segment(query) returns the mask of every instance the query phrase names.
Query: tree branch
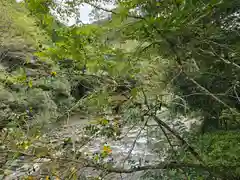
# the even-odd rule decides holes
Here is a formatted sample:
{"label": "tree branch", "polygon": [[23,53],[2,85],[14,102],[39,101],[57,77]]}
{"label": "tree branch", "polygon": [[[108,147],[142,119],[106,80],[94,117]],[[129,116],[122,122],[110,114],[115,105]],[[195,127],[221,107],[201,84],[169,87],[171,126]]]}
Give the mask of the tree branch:
{"label": "tree branch", "polygon": [[[222,178],[226,176],[227,177],[222,171],[225,171],[235,169],[239,167],[240,167],[240,165],[227,166],[223,165],[214,165],[216,166],[210,165],[205,165],[188,163],[171,161],[173,162],[161,162],[157,164],[153,165],[140,166],[127,169],[115,167],[113,167],[108,164],[107,163],[103,164],[94,163],[92,160],[83,158],[75,159],[67,158],[64,157],[60,158],[56,158],[49,156],[45,156],[40,158],[46,158],[56,162],[66,162],[70,163],[77,164],[78,167],[83,168],[94,168],[94,169],[103,171],[109,173],[118,173],[120,174],[125,173],[127,174],[132,173],[149,170],[166,169],[181,169],[184,171],[190,168],[197,169],[209,172],[210,174],[214,173],[215,176],[218,177]],[[30,157],[35,158],[38,156],[34,154],[27,153],[20,151],[11,150],[7,150],[6,152],[19,153],[25,156],[29,156]]]}
{"label": "tree branch", "polygon": [[[214,172],[219,169],[226,169],[224,170],[230,169],[228,170],[235,168],[240,167],[235,165],[233,166],[226,166],[222,165],[216,166],[204,166],[199,164],[195,164],[179,162],[161,162],[161,163],[154,165],[149,165],[131,168],[129,169],[116,168],[112,167],[107,167],[106,165],[102,165],[90,164],[86,165],[86,167],[90,167],[95,168],[99,170],[103,170],[109,173],[132,173],[136,172],[149,170],[164,169],[183,169],[190,168],[203,170],[212,173],[210,172]],[[218,176],[220,176],[219,174]]]}
{"label": "tree branch", "polygon": [[187,141],[186,141],[173,129],[169,127],[166,123],[161,120],[155,115],[153,115],[154,120],[155,120],[160,127],[162,126],[163,127],[173,134],[178,140],[180,140],[183,145],[187,145],[186,146],[188,150],[199,162],[203,163],[203,161],[201,157],[199,155],[194,149],[194,148],[187,143]]}
{"label": "tree branch", "polygon": [[[162,130],[163,130],[163,127],[173,134],[177,139],[181,141],[182,144],[187,146],[188,151],[200,162],[203,163],[203,161],[201,157],[199,155],[194,149],[194,148],[187,143],[188,142],[184,140],[175,130],[171,128],[164,122],[158,118],[155,114],[153,115],[154,114],[150,114],[148,115],[152,116]],[[144,97],[144,102],[148,109],[149,112],[150,110],[150,105],[148,103],[147,97],[143,89],[142,90]],[[166,138],[168,138],[167,136]]]}
{"label": "tree branch", "polygon": [[[102,7],[101,7],[89,2],[86,2],[86,4],[88,4],[93,7],[100,10],[110,13],[117,15],[121,14],[119,13],[118,13],[113,10],[106,9]],[[128,14],[127,13],[127,17],[131,17],[132,18],[144,20],[144,17],[134,15]]]}
{"label": "tree branch", "polygon": [[[130,150],[129,151],[127,156],[124,160],[123,165],[125,162],[130,156],[132,152],[135,147],[136,143],[138,139],[141,134],[142,131],[146,126],[148,122],[149,118],[146,120],[145,121],[143,124],[143,125],[139,131],[134,141]],[[144,117],[141,118],[144,119]]]}

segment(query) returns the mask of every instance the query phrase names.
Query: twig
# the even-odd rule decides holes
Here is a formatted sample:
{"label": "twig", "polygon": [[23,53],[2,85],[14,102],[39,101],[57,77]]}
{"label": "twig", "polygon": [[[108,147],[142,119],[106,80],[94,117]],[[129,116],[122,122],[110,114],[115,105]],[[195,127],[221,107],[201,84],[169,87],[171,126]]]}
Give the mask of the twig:
{"label": "twig", "polygon": [[[113,10],[106,9],[102,7],[100,7],[92,3],[88,2],[85,3],[88,4],[93,7],[100,10],[110,13],[117,15],[120,15],[120,13],[118,13]],[[127,14],[127,17],[136,18],[134,19],[139,19],[143,20],[144,18],[144,17],[128,14]]]}
{"label": "twig", "polygon": [[137,122],[133,124],[128,130],[125,134],[126,135],[123,135],[121,139],[126,136],[127,136],[127,134],[139,123]]}
{"label": "twig", "polygon": [[176,154],[173,146],[165,130],[161,125],[160,127],[161,129],[164,134],[164,135],[166,138],[169,144],[172,149],[172,150],[174,153],[175,154]]}
{"label": "twig", "polygon": [[238,86],[236,83],[233,88],[234,90],[234,92],[240,104],[240,97],[238,95],[236,88],[236,86]]}
{"label": "twig", "polygon": [[[149,118],[146,120],[145,121],[143,125],[137,135],[133,143],[131,148],[128,153],[127,157],[124,159],[123,163],[124,165],[126,161],[130,156],[133,150],[140,135],[143,129],[144,129],[148,122]],[[144,118],[143,116],[142,118]]]}
{"label": "twig", "polygon": [[239,167],[239,164],[237,167],[236,165],[230,166],[205,166],[198,164],[183,163],[173,162],[161,162],[161,163],[154,165],[149,165],[143,166],[127,169],[118,168],[110,167],[106,167],[99,165],[88,164],[87,167],[95,167],[93,168],[104,170],[109,173],[131,173],[148,170],[165,169],[181,169],[192,168],[204,170],[208,172],[214,171],[221,168],[230,169]]}
{"label": "twig", "polygon": [[[85,167],[89,167],[94,168],[98,170],[102,170],[109,173],[121,173],[119,174],[126,173],[131,173],[148,170],[165,169],[180,169],[184,170],[187,168],[191,168],[200,169],[205,171],[212,172],[221,171],[218,169],[226,169],[226,170],[235,168],[240,167],[240,165],[227,166],[223,165],[215,165],[217,166],[210,165],[212,166],[205,165],[188,163],[178,162],[172,161],[174,162],[162,162],[158,164],[154,165],[150,165],[142,166],[126,169],[114,167],[110,167],[106,164],[97,164],[92,161],[91,160],[82,158],[77,160],[76,159],[64,158],[55,158],[47,156],[43,158],[46,158],[57,161],[62,161],[74,163],[78,164],[83,164],[83,168]],[[19,151],[8,150],[7,152],[20,153],[26,156],[35,157],[36,157],[36,155],[23,152]],[[221,176],[219,175],[215,175],[219,177]]]}
{"label": "twig", "polygon": [[191,81],[200,89],[205,92],[214,99],[218,102],[226,107],[232,111],[231,109],[232,109],[229,105],[224,102],[216,96],[213,94],[211,92],[201,85],[196,81],[192,78],[188,76],[185,72],[183,72],[187,77],[190,81]]}
{"label": "twig", "polygon": [[[194,148],[189,145],[177,132],[169,127],[166,123],[161,120],[155,115],[150,114],[150,116],[152,116],[157,123],[161,129],[165,128],[170,132],[179,140],[183,143],[182,144],[187,146],[187,148],[191,153],[199,162],[203,163],[203,162],[199,155],[194,149]],[[147,97],[144,91],[143,90],[144,99],[145,103],[148,108],[149,111],[150,109],[150,105],[148,103]]]}
{"label": "twig", "polygon": [[180,140],[183,145],[187,145],[186,146],[188,150],[199,162],[203,163],[203,161],[199,155],[194,149],[194,148],[187,143],[175,130],[169,127],[166,123],[161,120],[155,115],[153,115],[154,120],[157,122],[160,127],[161,127],[161,126],[165,128],[170,132],[179,140]]}
{"label": "twig", "polygon": [[[227,60],[219,55],[215,52],[212,46],[210,46],[212,51],[214,52],[209,52],[209,54],[210,54],[221,59],[224,63],[233,65],[235,67],[239,69],[240,69],[240,66],[234,62],[232,61]],[[202,51],[205,52],[205,51],[206,50]]]}
{"label": "twig", "polygon": [[145,92],[143,88],[142,91],[144,98],[144,103],[147,107],[149,111],[151,110],[150,105],[149,105],[147,97]]}

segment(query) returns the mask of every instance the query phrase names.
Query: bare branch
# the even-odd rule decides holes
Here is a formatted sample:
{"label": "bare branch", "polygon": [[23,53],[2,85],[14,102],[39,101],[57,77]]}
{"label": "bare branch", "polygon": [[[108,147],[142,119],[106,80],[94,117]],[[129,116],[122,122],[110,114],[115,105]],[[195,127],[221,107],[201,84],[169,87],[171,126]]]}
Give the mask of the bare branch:
{"label": "bare branch", "polygon": [[219,173],[215,173],[213,174],[217,177],[223,178],[224,174],[220,173],[220,169],[229,170],[239,167],[239,165],[227,166],[223,165],[213,166],[204,166],[200,164],[196,164],[177,162],[161,162],[161,163],[154,165],[149,165],[131,168],[130,169],[126,169],[120,168],[110,167],[106,165],[102,165],[90,164],[86,165],[86,167],[91,167],[95,168],[99,170],[103,170],[109,173],[121,173],[119,174],[126,173],[133,173],[141,171],[151,170],[164,169],[182,169],[183,171],[190,168],[198,169],[206,171],[210,173],[219,171]]}
{"label": "bare branch", "polygon": [[235,84],[233,88],[234,90],[234,94],[235,92],[236,97],[240,104],[240,98],[236,89],[236,86],[240,86],[237,84]]}
{"label": "bare branch", "polygon": [[170,132],[179,140],[180,140],[183,145],[187,145],[186,146],[188,150],[198,161],[203,163],[203,161],[201,157],[199,155],[194,149],[193,147],[188,144],[186,140],[185,140],[173,129],[169,127],[166,123],[161,120],[155,115],[153,115],[154,120],[158,123],[158,125],[163,127],[167,129]]}
{"label": "bare branch", "polygon": [[[221,171],[222,170],[230,170],[234,168],[240,167],[239,165],[228,166],[222,165],[220,164],[215,166],[187,163],[171,161],[169,162],[163,162],[153,165],[140,166],[127,169],[115,167],[112,167],[107,164],[101,164],[95,163],[89,159],[79,158],[80,159],[62,158],[54,158],[49,156],[46,156],[41,158],[46,158],[52,160],[52,161],[65,162],[76,164],[81,168],[88,168],[86,167],[92,168],[103,171],[109,173],[117,173],[121,174],[126,173],[126,174],[130,173],[134,173],[136,172],[149,170],[164,169],[182,169],[183,171],[189,168],[199,169],[202,170],[206,171],[210,173],[214,173],[215,176],[222,178],[223,174],[224,175]],[[21,151],[8,150],[5,152],[20,153],[25,156],[36,158],[37,156],[38,155],[26,153]],[[219,172],[218,174],[215,172]]]}
{"label": "bare branch", "polygon": [[175,153],[175,151],[170,139],[167,134],[167,133],[163,127],[161,125],[160,127],[161,129],[164,134],[164,135],[166,138],[173,152]]}
{"label": "bare branch", "polygon": [[[102,7],[101,7],[89,2],[86,2],[86,4],[88,4],[93,7],[100,10],[110,13],[117,15],[119,15],[119,13],[118,13],[113,10],[106,9]],[[144,18],[143,17],[129,14],[127,16],[132,18],[144,20]]]}
{"label": "bare branch", "polygon": [[[183,145],[187,145],[186,146],[189,151],[199,162],[203,163],[203,161],[201,157],[199,155],[194,149],[194,148],[187,143],[178,133],[179,132],[177,132],[169,127],[166,123],[161,120],[154,114],[155,115],[151,114],[149,115],[152,116],[162,130],[163,130],[164,134],[168,140],[171,146],[171,143],[169,139],[168,138],[167,134],[165,134],[164,128],[165,128],[170,132],[179,140],[180,140]],[[142,90],[144,96],[144,100],[145,104],[148,108],[148,111],[150,111],[150,107],[148,103],[147,97],[144,91]]]}
{"label": "bare branch", "polygon": [[191,81],[200,89],[205,92],[218,102],[223,105],[229,109],[230,109],[232,108],[216,96],[213,94],[208,90],[204,87],[202,86],[196,81],[192,78],[188,76],[185,72],[183,72],[187,77],[190,81]]}
{"label": "bare branch", "polygon": [[[148,122],[149,118],[146,120],[145,121],[143,125],[137,135],[133,143],[131,148],[128,153],[128,155],[124,160],[123,165],[125,162],[130,156],[136,144],[137,140],[141,134],[142,131],[146,126]],[[142,118],[144,118],[143,116]]]}
{"label": "bare branch", "polygon": [[[210,54],[221,59],[224,63],[233,65],[235,67],[239,69],[240,69],[240,66],[232,61],[230,61],[222,57],[215,52],[213,47],[211,46],[210,45],[212,52],[209,52],[209,54]],[[205,50],[204,51],[205,53]]]}

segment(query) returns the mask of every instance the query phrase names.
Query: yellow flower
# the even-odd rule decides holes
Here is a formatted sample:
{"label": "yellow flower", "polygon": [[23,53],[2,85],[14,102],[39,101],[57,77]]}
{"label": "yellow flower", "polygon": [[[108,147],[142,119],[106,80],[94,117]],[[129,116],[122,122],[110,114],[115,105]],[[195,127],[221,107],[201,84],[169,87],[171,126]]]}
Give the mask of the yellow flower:
{"label": "yellow flower", "polygon": [[106,146],[106,144],[103,148],[103,151],[109,154],[110,153],[113,151],[111,149],[110,146]]}
{"label": "yellow flower", "polygon": [[54,71],[52,71],[51,74],[51,76],[56,76],[58,74]]}

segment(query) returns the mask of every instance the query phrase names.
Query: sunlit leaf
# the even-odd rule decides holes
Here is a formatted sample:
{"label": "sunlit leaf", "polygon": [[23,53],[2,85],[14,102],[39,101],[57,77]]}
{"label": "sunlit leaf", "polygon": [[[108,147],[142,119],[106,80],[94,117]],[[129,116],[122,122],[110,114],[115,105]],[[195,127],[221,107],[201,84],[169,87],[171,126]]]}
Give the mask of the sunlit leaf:
{"label": "sunlit leaf", "polygon": [[110,121],[106,119],[102,119],[101,122],[102,125],[107,125],[109,122]]}
{"label": "sunlit leaf", "polygon": [[32,80],[30,80],[28,81],[28,85],[31,89],[33,85],[32,83]]}

